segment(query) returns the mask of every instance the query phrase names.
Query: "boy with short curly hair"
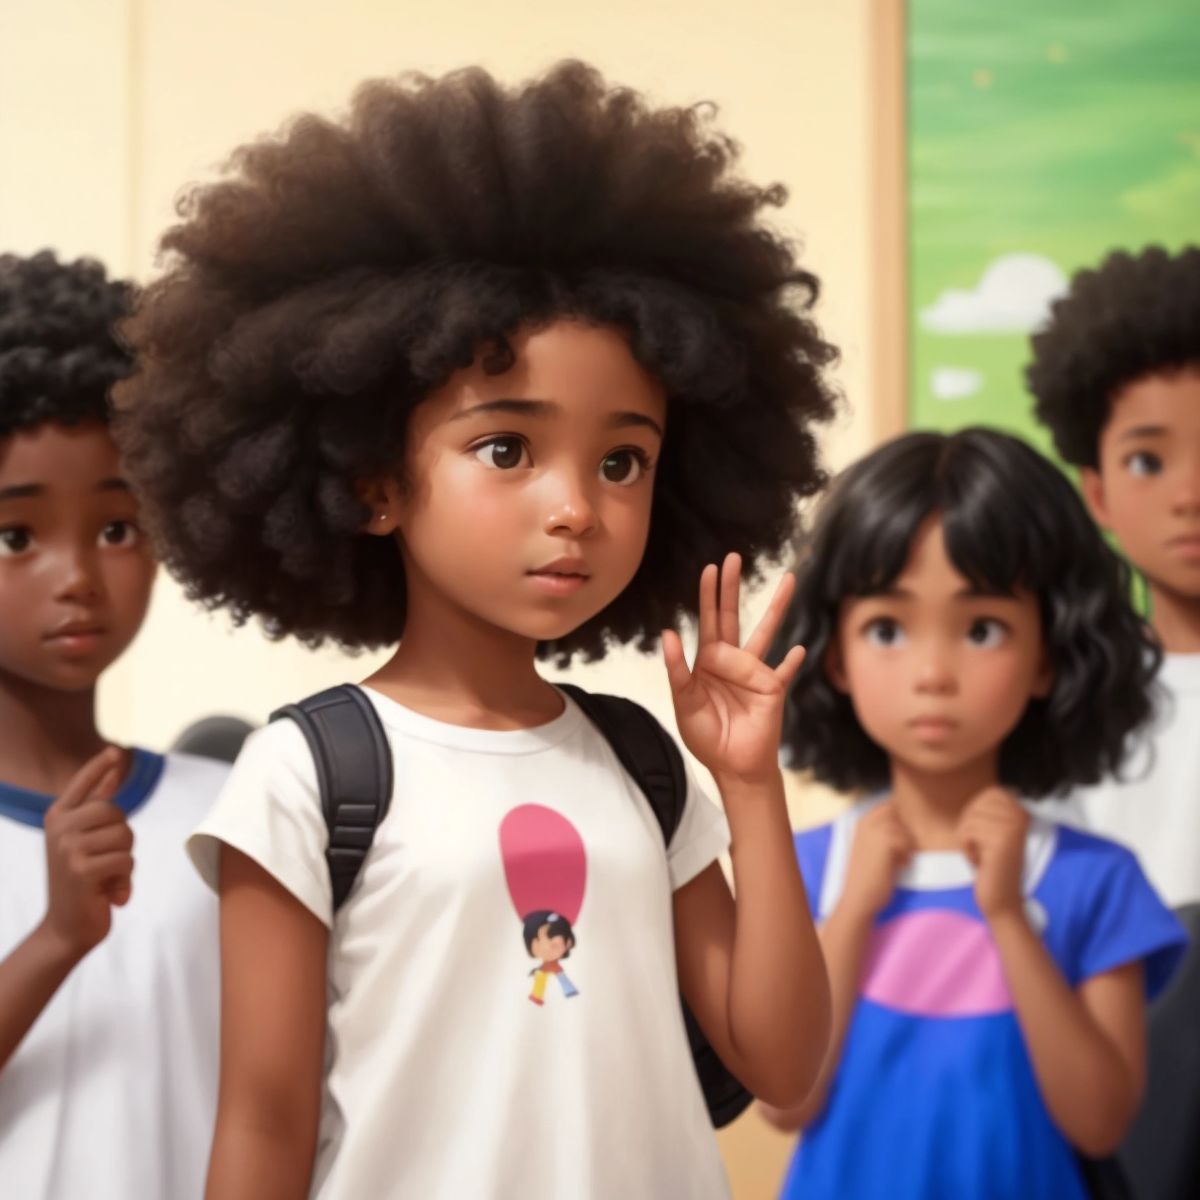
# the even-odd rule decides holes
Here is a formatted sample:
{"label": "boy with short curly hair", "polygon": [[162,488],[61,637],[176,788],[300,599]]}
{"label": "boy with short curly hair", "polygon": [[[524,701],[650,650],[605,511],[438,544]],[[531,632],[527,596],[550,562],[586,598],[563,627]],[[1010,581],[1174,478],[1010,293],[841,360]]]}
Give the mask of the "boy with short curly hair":
{"label": "boy with short curly hair", "polygon": [[1080,469],[1082,491],[1097,522],[1114,533],[1124,553],[1145,578],[1150,599],[1150,622],[1165,653],[1159,679],[1164,692],[1162,708],[1141,753],[1122,774],[1080,794],[1089,825],[1133,847],[1163,898],[1176,907],[1200,901],[1200,623],[1200,246],[1171,254],[1159,247],[1110,254],[1098,267],[1077,273],[1066,296],[1054,304],[1049,324],[1032,338],[1033,360],[1026,371],[1038,418],[1050,428],[1060,456]]}
{"label": "boy with short curly hair", "polygon": [[208,808],[227,770],[209,761],[112,746],[96,726],[95,693],[98,679],[132,641],[146,612],[156,568],[109,429],[108,389],[131,367],[128,352],[114,340],[113,324],[129,310],[133,290],[88,259],[64,264],[45,251],[32,257],[0,256],[0,1171],[6,1193],[38,1200],[78,1198],[176,1200],[199,1198],[215,1109],[218,969],[215,904],[184,867],[183,836]]}

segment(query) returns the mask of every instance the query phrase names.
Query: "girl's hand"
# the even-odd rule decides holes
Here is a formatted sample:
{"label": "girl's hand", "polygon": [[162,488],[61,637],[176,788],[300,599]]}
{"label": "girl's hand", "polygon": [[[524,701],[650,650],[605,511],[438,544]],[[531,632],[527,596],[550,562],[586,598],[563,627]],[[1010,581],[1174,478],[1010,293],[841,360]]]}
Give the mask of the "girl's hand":
{"label": "girl's hand", "polygon": [[986,919],[1013,912],[1023,912],[1023,875],[1025,842],[1030,817],[1009,791],[1000,787],[989,787],[980,792],[963,810],[958,823],[958,838],[963,851],[976,869],[975,894],[979,909]]}
{"label": "girl's hand", "polygon": [[915,849],[914,839],[890,800],[882,802],[861,818],[854,832],[843,893],[838,903],[840,909],[860,919],[873,919],[888,903],[893,893],[897,874],[907,864]]}
{"label": "girl's hand", "polygon": [[111,802],[121,779],[123,756],[111,746],[82,765],[47,811],[44,820],[48,897],[43,927],[70,955],[81,957],[106,937],[111,925],[111,907],[126,904],[131,894],[133,835],[123,811]]}
{"label": "girl's hand", "polygon": [[778,755],[784,697],[805,656],[802,647],[793,647],[778,668],[769,668],[762,659],[783,617],[794,588],[794,577],[787,573],[780,582],[764,616],[743,647],[740,643],[738,608],[741,560],[737,554],[728,554],[720,572],[714,563],[703,568],[700,584],[699,639],[696,660],[689,671],[678,634],[666,630],[662,637],[663,653],[680,734],[687,747],[721,784],[722,778],[742,783],[763,783],[778,772]]}

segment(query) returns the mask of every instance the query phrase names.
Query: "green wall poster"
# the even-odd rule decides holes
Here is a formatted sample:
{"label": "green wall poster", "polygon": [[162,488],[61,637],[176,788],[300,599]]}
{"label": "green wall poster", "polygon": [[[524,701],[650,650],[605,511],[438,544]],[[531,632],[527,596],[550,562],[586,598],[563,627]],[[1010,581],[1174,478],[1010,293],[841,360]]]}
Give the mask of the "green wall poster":
{"label": "green wall poster", "polygon": [[909,426],[948,429],[981,422],[1009,429],[1047,450],[1050,442],[1033,420],[1023,378],[1030,331],[1044,320],[1050,303],[1078,268],[1095,264],[1111,249],[1160,244],[1172,250],[1200,241],[1200,0],[917,0],[908,0],[906,29],[908,229]]}

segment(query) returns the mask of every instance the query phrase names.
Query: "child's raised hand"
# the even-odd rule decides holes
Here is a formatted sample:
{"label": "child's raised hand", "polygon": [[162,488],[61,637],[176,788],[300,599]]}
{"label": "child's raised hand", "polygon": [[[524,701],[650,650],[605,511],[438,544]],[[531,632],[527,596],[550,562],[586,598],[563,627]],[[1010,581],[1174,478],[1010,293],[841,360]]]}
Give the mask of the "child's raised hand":
{"label": "child's raised hand", "polygon": [[122,776],[123,755],[111,746],[84,763],[46,812],[44,823],[47,867],[48,902],[44,924],[70,952],[81,957],[106,937],[111,925],[111,907],[125,905],[131,896],[133,834],[122,810],[111,802]]}
{"label": "child's raised hand", "polygon": [[778,667],[771,668],[762,660],[781,621],[794,588],[794,578],[788,573],[780,582],[761,621],[744,645],[740,645],[738,608],[741,560],[737,554],[728,554],[719,573],[715,563],[705,567],[700,580],[699,639],[695,662],[689,671],[678,634],[665,630],[661,643],[680,734],[687,747],[721,783],[722,777],[748,783],[763,782],[778,771],[778,752],[784,697],[805,656],[802,647],[793,647]]}
{"label": "child's raised hand", "polygon": [[1029,825],[1029,815],[1008,790],[997,785],[984,789],[969,802],[960,816],[956,833],[963,851],[976,869],[975,890],[976,902],[982,914],[988,919],[1013,911],[1022,911],[1024,900],[1022,889],[1025,841]]}
{"label": "child's raised hand", "polygon": [[862,919],[871,919],[887,905],[893,893],[897,874],[907,864],[915,849],[915,841],[891,801],[883,801],[860,819],[855,829],[847,868],[845,885],[838,906]]}

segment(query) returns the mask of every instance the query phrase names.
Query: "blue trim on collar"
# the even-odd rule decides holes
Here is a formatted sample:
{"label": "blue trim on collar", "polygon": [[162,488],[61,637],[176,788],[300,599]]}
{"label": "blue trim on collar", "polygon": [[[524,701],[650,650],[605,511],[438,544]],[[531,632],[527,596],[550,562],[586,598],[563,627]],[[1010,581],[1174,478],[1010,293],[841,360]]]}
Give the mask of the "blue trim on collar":
{"label": "blue trim on collar", "polygon": [[[113,802],[128,816],[144,804],[158,784],[165,765],[164,756],[138,748],[133,748],[131,767],[123,783],[113,798]],[[0,816],[12,819],[35,828],[43,828],[45,813],[56,797],[16,786],[0,781]]]}

